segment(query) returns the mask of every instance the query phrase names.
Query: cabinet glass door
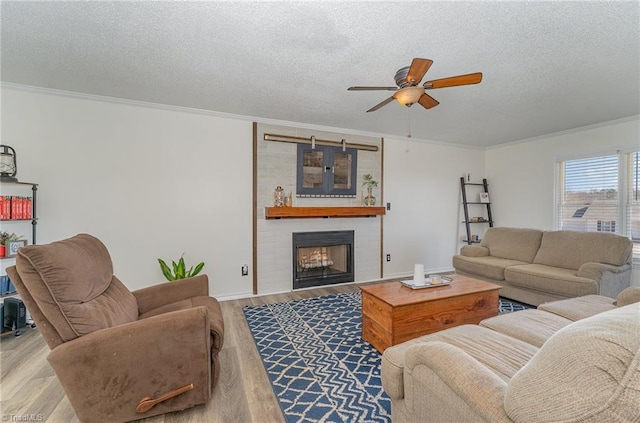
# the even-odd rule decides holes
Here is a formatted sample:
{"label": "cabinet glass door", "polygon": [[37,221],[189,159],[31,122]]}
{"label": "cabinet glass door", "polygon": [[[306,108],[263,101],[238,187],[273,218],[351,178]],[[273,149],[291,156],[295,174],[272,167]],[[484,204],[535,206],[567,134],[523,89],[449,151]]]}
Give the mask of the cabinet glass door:
{"label": "cabinet glass door", "polygon": [[353,186],[353,182],[352,177],[354,173],[353,160],[353,155],[350,153],[334,152],[333,157],[333,181],[332,190],[351,190]]}
{"label": "cabinet glass door", "polygon": [[323,187],[324,159],[324,151],[318,149],[314,150],[309,149],[303,152],[302,165],[302,187],[308,189],[315,189]]}

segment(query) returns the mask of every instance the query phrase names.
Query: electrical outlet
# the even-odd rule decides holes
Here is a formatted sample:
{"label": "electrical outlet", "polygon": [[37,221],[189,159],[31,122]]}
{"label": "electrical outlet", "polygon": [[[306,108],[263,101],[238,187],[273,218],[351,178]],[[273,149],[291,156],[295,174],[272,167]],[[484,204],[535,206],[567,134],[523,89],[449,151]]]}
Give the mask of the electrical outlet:
{"label": "electrical outlet", "polygon": [[388,254],[386,256],[386,261],[389,262],[391,261],[391,256],[392,255]]}
{"label": "electrical outlet", "polygon": [[391,210],[391,204],[392,203],[388,202],[386,204],[386,210],[389,211]]}
{"label": "electrical outlet", "polygon": [[242,268],[241,272],[242,276],[247,276],[248,274],[248,267],[247,265],[243,265]]}

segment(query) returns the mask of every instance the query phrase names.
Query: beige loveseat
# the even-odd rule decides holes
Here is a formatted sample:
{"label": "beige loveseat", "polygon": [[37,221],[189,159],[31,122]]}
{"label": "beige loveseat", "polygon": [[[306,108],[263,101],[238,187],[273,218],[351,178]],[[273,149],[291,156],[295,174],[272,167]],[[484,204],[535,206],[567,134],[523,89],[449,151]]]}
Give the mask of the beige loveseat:
{"label": "beige loveseat", "polygon": [[633,243],[627,238],[609,233],[561,231],[542,231],[534,229],[500,227],[488,229],[480,245],[469,245],[462,247],[460,254],[453,257],[453,265],[457,273],[482,279],[501,285],[500,295],[527,304],[536,305],[550,301],[594,294],[615,298],[621,291],[630,286]]}
{"label": "beige loveseat", "polygon": [[618,307],[611,298],[594,295],[547,303],[536,309],[515,312],[486,319],[479,325],[464,325],[421,337],[385,349],[382,361],[382,384],[392,403],[392,419],[393,423],[488,422],[496,423],[505,422],[640,422],[640,303],[626,303],[640,300],[640,288],[632,286],[618,296]]}

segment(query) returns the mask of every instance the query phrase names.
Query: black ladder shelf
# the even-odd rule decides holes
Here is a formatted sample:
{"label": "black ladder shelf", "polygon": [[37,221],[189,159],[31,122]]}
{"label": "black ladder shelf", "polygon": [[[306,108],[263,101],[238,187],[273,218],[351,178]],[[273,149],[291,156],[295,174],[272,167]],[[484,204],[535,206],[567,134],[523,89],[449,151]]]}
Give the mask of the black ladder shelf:
{"label": "black ladder shelf", "polygon": [[[465,178],[461,176],[460,180],[462,197],[462,201],[464,212],[464,222],[466,229],[466,239],[463,241],[470,245],[474,243],[478,243],[482,240],[472,240],[471,225],[474,224],[488,224],[492,228],[494,223],[492,218],[491,203],[489,202],[475,201],[468,201],[467,196],[467,187],[474,186],[482,187],[483,191],[482,192],[488,194],[489,193],[487,179],[483,179],[481,183],[473,183],[465,182]],[[481,217],[482,220],[472,221],[469,216],[469,205],[477,205],[485,205],[486,207],[487,218]]]}

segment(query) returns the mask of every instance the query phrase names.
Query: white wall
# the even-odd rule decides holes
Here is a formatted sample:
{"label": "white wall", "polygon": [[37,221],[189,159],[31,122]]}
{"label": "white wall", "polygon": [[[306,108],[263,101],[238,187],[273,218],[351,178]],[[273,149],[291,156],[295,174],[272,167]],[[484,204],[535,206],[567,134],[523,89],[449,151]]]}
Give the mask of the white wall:
{"label": "white wall", "polygon": [[384,277],[397,277],[412,274],[414,264],[424,264],[426,272],[446,271],[452,270],[452,255],[456,253],[462,245],[460,241],[465,235],[461,217],[461,208],[460,177],[470,172],[472,182],[481,182],[485,176],[484,151],[479,149],[464,148],[400,139],[385,139],[384,148],[384,203],[391,202],[391,209],[384,218],[383,237],[384,256],[391,253],[391,262],[384,262]]}
{"label": "white wall", "polygon": [[[210,276],[211,293],[222,298],[250,295],[252,288],[251,276],[241,277],[241,265],[252,265],[252,132],[250,120],[223,118],[194,111],[154,107],[86,96],[76,97],[54,92],[42,92],[2,86],[2,142],[17,148],[19,160],[19,179],[40,182],[38,194],[38,243],[46,243],[84,232],[98,236],[110,249],[117,274],[132,290],[164,281],[155,258],[177,258],[184,252],[188,263],[206,262],[205,272]],[[383,265],[385,277],[411,274],[414,263],[423,263],[428,271],[451,270],[451,256],[460,246],[460,218],[459,177],[468,172],[479,180],[484,176],[484,154],[482,150],[453,147],[413,141],[386,139],[384,200],[393,204],[384,221],[384,253],[392,255],[392,261]]]}
{"label": "white wall", "polygon": [[[251,276],[241,277],[241,265],[252,265],[252,129],[250,120],[226,118],[193,111],[120,103],[92,97],[73,97],[2,86],[2,143],[13,146],[18,152],[19,179],[41,183],[38,193],[38,243],[49,242],[86,231],[102,238],[112,254],[116,273],[132,290],[163,281],[155,258],[177,258],[184,252],[188,263],[205,262],[213,296],[224,297],[250,295],[252,288]],[[553,228],[554,165],[556,158],[639,146],[639,119],[633,119],[485,150],[398,139],[385,138],[384,154],[384,201],[392,204],[384,219],[384,254],[391,254],[392,261],[383,263],[384,277],[411,275],[414,263],[423,263],[427,272],[451,270],[451,256],[460,248],[463,228],[461,223],[459,178],[469,172],[476,183],[486,176],[489,180],[494,218],[498,226]],[[640,286],[637,270],[634,284]]]}
{"label": "white wall", "polygon": [[228,295],[251,292],[251,278],[241,276],[241,265],[252,263],[252,161],[252,137],[251,122],[195,113],[42,93],[2,87],[2,143],[13,146],[17,151],[19,180],[38,182],[38,243],[46,243],[84,232],[95,235],[105,243],[112,256],[116,273],[131,290],[163,282],[156,258],[177,259],[183,252],[188,265],[205,260],[212,295]]}
{"label": "white wall", "polygon": [[[640,147],[640,119],[637,117],[574,130],[524,142],[492,148],[486,151],[486,163],[487,175],[491,183],[491,196],[493,213],[498,226],[527,227],[548,230],[554,229],[554,197],[555,165],[557,160],[629,149],[636,149]],[[634,269],[634,285],[640,286],[640,269]]]}

